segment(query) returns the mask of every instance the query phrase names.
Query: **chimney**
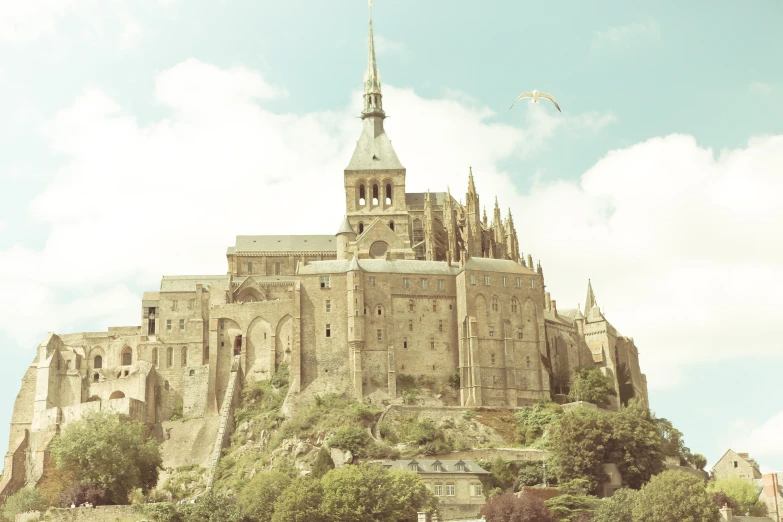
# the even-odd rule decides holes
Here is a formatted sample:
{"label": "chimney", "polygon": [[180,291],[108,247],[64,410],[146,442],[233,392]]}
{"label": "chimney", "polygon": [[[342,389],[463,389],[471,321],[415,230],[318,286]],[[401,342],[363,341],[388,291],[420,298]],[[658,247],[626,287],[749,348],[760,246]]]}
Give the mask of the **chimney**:
{"label": "chimney", "polygon": [[729,522],[733,521],[733,510],[724,504],[724,507],[720,509],[720,522]]}
{"label": "chimney", "polygon": [[545,295],[545,309],[549,311],[551,311],[551,301],[550,292],[546,292]]}
{"label": "chimney", "polygon": [[531,254],[528,254],[527,259],[527,267],[532,270],[535,270],[533,263],[532,256]]}
{"label": "chimney", "polygon": [[556,300],[551,300],[551,310],[554,315],[557,316]]}

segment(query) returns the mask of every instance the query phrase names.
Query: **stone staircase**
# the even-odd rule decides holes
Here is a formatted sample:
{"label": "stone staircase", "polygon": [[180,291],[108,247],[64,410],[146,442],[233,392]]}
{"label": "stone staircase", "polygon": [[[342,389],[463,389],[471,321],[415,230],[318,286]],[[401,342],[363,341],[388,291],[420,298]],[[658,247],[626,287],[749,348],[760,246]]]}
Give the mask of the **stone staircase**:
{"label": "stone staircase", "polygon": [[231,435],[234,429],[234,411],[236,406],[239,402],[241,393],[241,372],[240,367],[241,355],[236,355],[233,360],[229,379],[222,406],[220,412],[220,422],[214,446],[210,460],[207,475],[207,492],[211,491],[213,486],[214,478],[218,463],[222,453],[222,449],[228,446]]}

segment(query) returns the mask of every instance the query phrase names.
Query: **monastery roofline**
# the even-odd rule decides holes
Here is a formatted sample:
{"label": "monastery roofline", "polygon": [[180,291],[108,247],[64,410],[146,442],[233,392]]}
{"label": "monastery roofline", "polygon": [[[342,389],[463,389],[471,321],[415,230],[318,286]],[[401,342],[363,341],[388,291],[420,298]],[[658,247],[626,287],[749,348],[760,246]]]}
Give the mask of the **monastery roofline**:
{"label": "monastery roofline", "polygon": [[[462,266],[444,261],[407,260],[397,259],[362,259],[358,260],[359,269],[367,272],[378,273],[421,274],[434,275],[448,275],[455,276],[465,270],[531,275],[537,275],[534,271],[528,269],[511,260],[490,259],[482,258],[471,258]],[[351,260],[327,260],[323,261],[312,261],[300,266],[297,275],[331,274],[344,273],[349,271]]]}

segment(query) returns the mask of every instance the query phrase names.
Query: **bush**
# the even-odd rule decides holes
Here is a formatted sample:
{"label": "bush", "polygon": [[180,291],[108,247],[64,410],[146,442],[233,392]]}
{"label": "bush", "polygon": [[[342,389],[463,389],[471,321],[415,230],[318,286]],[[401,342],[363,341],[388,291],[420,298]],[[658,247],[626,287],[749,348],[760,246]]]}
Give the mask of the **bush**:
{"label": "bush", "polygon": [[2,512],[5,517],[10,520],[14,520],[17,514],[27,511],[43,511],[49,506],[45,498],[37,489],[31,488],[23,488],[7,498],[2,507]]}
{"label": "bush", "polygon": [[253,520],[259,522],[271,522],[274,512],[275,502],[280,495],[292,482],[291,478],[284,474],[277,471],[257,473],[242,489],[239,495],[239,504],[245,514]]}
{"label": "bush", "polygon": [[544,502],[538,498],[530,495],[523,495],[519,497],[506,493],[489,499],[481,512],[487,522],[553,522],[555,520]]}
{"label": "bush", "polygon": [[322,446],[311,471],[311,475],[316,478],[319,479],[335,467],[334,463],[328,450]]}
{"label": "bush", "polygon": [[633,509],[633,521],[656,522],[679,522],[686,520],[693,522],[713,522],[718,520],[719,514],[718,508],[713,502],[713,498],[706,490],[703,480],[691,474],[679,471],[665,471],[653,477],[649,483],[642,488]]}
{"label": "bush", "polygon": [[605,375],[596,367],[589,366],[576,369],[570,384],[569,399],[576,401],[586,401],[601,407],[605,407],[609,405],[609,398],[615,396],[615,389],[609,377]]}
{"label": "bush", "polygon": [[542,436],[545,430],[551,426],[555,425],[563,414],[562,407],[554,402],[540,402],[532,406],[525,407],[514,413],[514,416],[518,424],[516,429],[517,439],[519,443],[526,445],[531,445]]}
{"label": "bush", "polygon": [[637,500],[639,493],[637,490],[623,488],[614,492],[613,496],[601,504],[596,510],[594,515],[593,522],[634,522],[632,514],[633,508]]}

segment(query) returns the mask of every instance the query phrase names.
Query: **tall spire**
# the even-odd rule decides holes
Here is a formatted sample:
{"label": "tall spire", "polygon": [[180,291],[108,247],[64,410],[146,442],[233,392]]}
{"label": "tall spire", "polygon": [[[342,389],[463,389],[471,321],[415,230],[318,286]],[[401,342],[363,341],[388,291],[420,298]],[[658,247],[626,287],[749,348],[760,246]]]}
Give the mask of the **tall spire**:
{"label": "tall spire", "polygon": [[380,75],[377,70],[372,22],[372,0],[368,1],[369,24],[368,65],[364,80],[364,108],[362,112],[362,119],[371,116],[378,116],[384,119],[385,115],[382,106],[381,84]]}
{"label": "tall spire", "polygon": [[585,302],[585,312],[589,312],[594,306],[597,306],[595,295],[592,288],[590,279],[589,278],[587,292]]}

